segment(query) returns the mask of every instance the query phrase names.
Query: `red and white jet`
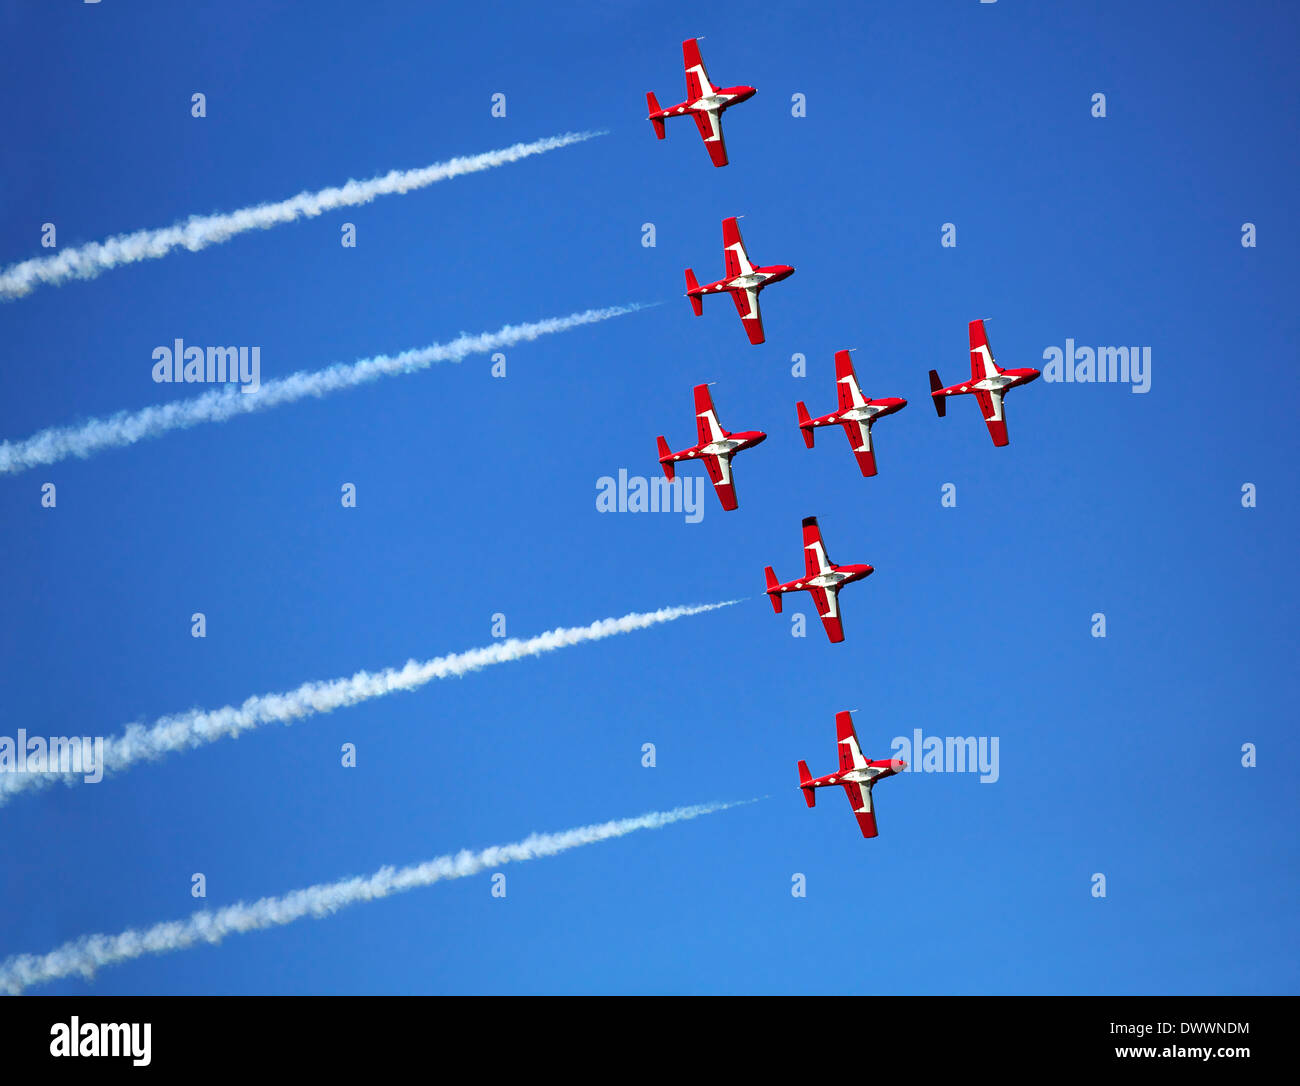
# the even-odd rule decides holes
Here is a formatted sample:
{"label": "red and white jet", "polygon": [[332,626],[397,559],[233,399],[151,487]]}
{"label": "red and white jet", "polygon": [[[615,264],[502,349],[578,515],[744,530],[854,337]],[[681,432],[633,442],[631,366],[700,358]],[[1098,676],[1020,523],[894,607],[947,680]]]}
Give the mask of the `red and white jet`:
{"label": "red and white jet", "polygon": [[812,419],[803,401],[796,403],[800,429],[806,445],[810,449],[814,447],[814,431],[817,426],[843,425],[863,476],[870,477],[878,474],[872,442],[872,425],[878,418],[897,412],[907,405],[907,400],[899,398],[866,399],[862,394],[848,350],[840,350],[835,356],[839,409],[833,413]]}
{"label": "red and white jet", "polygon": [[997,365],[991,352],[982,319],[969,322],[969,337],[971,361],[971,377],[969,382],[944,388],[936,370],[929,371],[932,398],[939,418],[945,417],[947,396],[966,394],[975,394],[995,447],[1006,446],[1009,442],[1003,408],[1004,397],[1012,388],[1032,382],[1040,376],[1040,370],[1029,368],[1004,370]]}
{"label": "red and white jet", "polygon": [[813,599],[830,641],[836,643],[843,641],[844,637],[837,599],[838,592],[844,585],[871,575],[875,571],[871,565],[835,565],[828,559],[816,517],[807,517],[802,521],[806,570],[804,578],[783,584],[778,583],[772,566],[765,567],[766,591],[776,613],[780,614],[782,610],[781,594],[794,591],[808,591]]}
{"label": "red and white jet", "polygon": [[759,292],[768,285],[785,279],[794,273],[794,267],[786,265],[753,266],[748,258],[735,216],[722,220],[726,277],[703,286],[699,285],[692,269],[686,268],[687,295],[696,316],[702,315],[704,295],[730,291],[751,344],[758,345],[765,340],[759,305]]}
{"label": "red and white jet", "polygon": [[756,92],[755,88],[743,85],[716,89],[711,83],[701,57],[696,38],[682,43],[688,97],[686,101],[662,110],[654,93],[647,93],[649,117],[658,139],[662,140],[666,138],[665,119],[689,113],[693,115],[715,168],[729,164],[721,124],[722,113],[729,108],[752,97]]}
{"label": "red and white jet", "polygon": [[731,433],[720,426],[707,384],[694,386],[694,396],[699,442],[696,446],[673,453],[662,435],[658,437],[659,461],[668,480],[674,480],[675,463],[698,458],[703,461],[724,509],[729,511],[738,508],[730,461],[736,453],[760,444],[768,436],[762,431]]}
{"label": "red and white jet", "polygon": [[811,778],[806,762],[801,760],[798,764],[800,783],[808,807],[815,807],[815,788],[837,785],[844,787],[864,838],[875,838],[878,834],[872,794],[872,789],[877,781],[901,772],[908,764],[900,759],[868,760],[862,754],[850,712],[844,711],[836,714],[839,757],[839,771],[819,778]]}

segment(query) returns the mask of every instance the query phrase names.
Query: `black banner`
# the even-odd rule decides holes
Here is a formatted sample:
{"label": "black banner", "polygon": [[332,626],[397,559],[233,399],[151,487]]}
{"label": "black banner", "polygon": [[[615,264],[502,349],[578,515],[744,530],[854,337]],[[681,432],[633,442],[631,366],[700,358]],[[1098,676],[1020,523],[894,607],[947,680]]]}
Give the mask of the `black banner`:
{"label": "black banner", "polygon": [[541,1071],[608,1073],[617,1065],[695,1076],[705,1069],[831,1073],[985,1067],[990,1074],[1012,1070],[1103,1069],[1125,1065],[1183,1071],[1198,1065],[1237,1075],[1272,1057],[1276,1067],[1297,1005],[1293,997],[876,997],[816,998],[515,998],[207,997],[195,998],[37,997],[7,1001],[0,1029],[0,1049],[9,1068],[42,1071],[70,1068],[94,1074],[110,1063],[136,1074],[268,1070],[375,1074],[396,1064],[452,1071],[453,1066],[531,1075]]}

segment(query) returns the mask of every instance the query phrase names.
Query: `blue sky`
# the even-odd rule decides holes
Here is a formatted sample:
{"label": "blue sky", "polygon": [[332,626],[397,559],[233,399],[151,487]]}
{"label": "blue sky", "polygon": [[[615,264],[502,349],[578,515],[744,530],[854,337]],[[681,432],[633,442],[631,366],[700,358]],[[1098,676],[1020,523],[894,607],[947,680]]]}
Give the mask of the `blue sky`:
{"label": "blue sky", "polygon": [[[41,223],[54,221],[62,247],[571,130],[606,129],[608,136],[510,166],[0,304],[0,437],[194,394],[151,382],[152,348],[172,342],[261,345],[264,378],[596,306],[641,301],[660,307],[508,350],[505,380],[483,358],[1,479],[0,734],[116,734],[125,723],[486,644],[498,611],[514,636],[660,606],[747,597],[738,607],[488,671],[179,755],[98,785],[20,797],[0,811],[0,957],[397,864],[685,803],[768,796],[754,805],[508,869],[504,901],[481,875],[264,933],[40,988],[50,993],[1296,993],[1295,539],[1296,11],[1289,5],[929,3],[698,10],[682,19],[650,4],[460,6],[255,3],[138,6],[1,4],[0,264],[38,255]],[[693,441],[690,388],[710,380],[724,426],[770,434],[735,462],[741,509],[725,515],[708,493],[704,519],[596,512],[596,480],[619,469],[654,475],[656,434]],[[966,322],[982,316],[1002,366],[1038,366],[1051,345],[1150,345],[1152,389],[1040,382],[1008,398],[1009,448],[995,449],[967,399],[938,421],[926,400],[928,368],[954,382],[967,367]],[[804,808],[794,765],[835,766],[834,712],[848,707],[871,757],[910,734],[999,737],[1000,778],[907,773],[877,789],[881,837],[864,842],[841,796]],[[845,644],[795,637],[762,597],[762,566],[798,573],[800,518],[817,514],[835,561],[873,563],[876,575],[844,591]],[[724,120],[732,165],[714,170],[688,121],[659,143],[644,119],[644,92],[682,99],[680,40],[696,34],[715,82],[759,88]],[[793,404],[833,408],[833,351],[851,345],[866,392],[911,401],[876,429],[880,476],[864,481],[837,433],[804,450]],[[720,219],[738,213],[753,258],[798,269],[764,296],[767,344],[750,347],[728,302],[692,316],[680,272],[721,275]],[[206,874],[208,902],[190,898],[192,873]],[[344,742],[359,745],[358,768],[339,767]],[[58,485],[57,509],[39,507],[42,483]],[[189,636],[192,612],[207,614],[208,637]],[[357,248],[339,246],[342,222],[357,224]],[[357,485],[358,508],[340,508],[342,483]],[[193,92],[207,94],[208,117],[189,116]]]}

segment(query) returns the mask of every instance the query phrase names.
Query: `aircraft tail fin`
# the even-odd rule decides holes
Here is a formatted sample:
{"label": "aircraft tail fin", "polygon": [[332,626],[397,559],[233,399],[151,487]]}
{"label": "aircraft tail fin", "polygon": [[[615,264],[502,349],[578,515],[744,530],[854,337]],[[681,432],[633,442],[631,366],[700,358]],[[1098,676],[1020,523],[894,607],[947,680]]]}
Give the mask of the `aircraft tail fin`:
{"label": "aircraft tail fin", "polygon": [[796,407],[800,428],[806,447],[810,449],[814,447],[814,437],[815,431],[811,423],[811,418],[804,402],[798,401]]}
{"label": "aircraft tail fin", "polygon": [[933,401],[938,417],[943,418],[946,413],[946,397],[940,396],[935,396],[932,394],[944,387],[936,370],[929,370],[929,377]]}
{"label": "aircraft tail fin", "polygon": [[798,767],[800,779],[800,784],[807,806],[810,808],[815,807],[816,797],[815,789],[810,785],[812,778],[805,761],[799,760]]}
{"label": "aircraft tail fin", "polygon": [[672,453],[664,436],[659,436],[657,439],[660,462],[665,475],[668,481],[674,481],[675,467],[673,462],[670,458]]}
{"label": "aircraft tail fin", "polygon": [[649,118],[651,122],[658,139],[663,140],[666,136],[665,125],[664,118],[652,116],[662,111],[654,92],[647,92],[647,104],[651,115]]}
{"label": "aircraft tail fin", "polygon": [[703,304],[701,296],[692,292],[697,291],[699,287],[698,282],[692,269],[688,268],[685,271],[685,277],[688,293],[695,315],[700,316],[703,311]]}
{"label": "aircraft tail fin", "polygon": [[782,613],[782,602],[781,593],[774,591],[779,583],[773,569],[770,565],[765,568],[765,575],[767,587],[767,593],[774,609],[774,612],[778,614]]}

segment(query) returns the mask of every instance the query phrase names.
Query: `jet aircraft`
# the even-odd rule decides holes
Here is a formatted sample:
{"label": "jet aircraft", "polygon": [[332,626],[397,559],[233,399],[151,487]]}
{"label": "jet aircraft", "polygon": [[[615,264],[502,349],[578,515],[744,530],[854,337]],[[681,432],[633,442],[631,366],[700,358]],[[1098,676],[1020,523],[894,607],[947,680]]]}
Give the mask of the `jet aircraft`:
{"label": "jet aircraft", "polygon": [[908,764],[900,759],[867,760],[862,753],[850,711],[843,711],[836,714],[837,742],[839,753],[839,771],[817,778],[812,778],[805,761],[798,762],[801,789],[808,807],[814,807],[816,800],[815,789],[830,786],[844,787],[864,838],[875,838],[878,834],[872,791],[878,781],[901,772]]}
{"label": "jet aircraft", "polygon": [[692,268],[685,269],[687,294],[696,316],[702,315],[704,295],[727,291],[731,294],[751,344],[757,345],[766,341],[759,305],[759,294],[768,285],[785,279],[794,273],[794,267],[786,265],[754,266],[749,260],[735,217],[722,220],[726,274],[724,278],[702,286],[697,281]]}
{"label": "jet aircraft", "polygon": [[736,453],[755,446],[765,440],[767,435],[760,431],[733,433],[724,430],[719,423],[707,383],[694,386],[695,411],[697,420],[698,445],[675,452],[671,451],[664,437],[658,436],[659,461],[668,480],[674,480],[675,464],[694,459],[702,460],[724,510],[736,510],[737,502],[730,461]]}
{"label": "jet aircraft", "polygon": [[666,139],[665,122],[668,118],[685,115],[692,115],[715,167],[727,166],[728,159],[721,123],[723,111],[752,97],[756,92],[755,88],[741,85],[716,89],[710,81],[698,48],[698,39],[687,39],[682,45],[688,99],[667,109],[661,108],[654,92],[647,93],[648,117],[659,140]]}
{"label": "jet aircraft", "polygon": [[878,474],[872,440],[872,426],[876,420],[900,410],[907,405],[907,400],[899,398],[866,399],[861,391],[848,349],[835,354],[838,410],[817,418],[811,418],[804,402],[799,401],[796,406],[800,429],[806,446],[813,449],[815,428],[842,424],[863,476],[870,477]]}
{"label": "jet aircraft", "polygon": [[996,364],[990,349],[983,320],[969,322],[969,337],[971,361],[971,377],[969,381],[944,388],[936,370],[929,370],[931,393],[937,414],[941,419],[946,413],[946,397],[971,393],[976,397],[994,445],[998,447],[1006,446],[1009,442],[1004,414],[1004,397],[1012,389],[1036,380],[1041,372],[1034,368],[1003,369]]}
{"label": "jet aircraft", "polygon": [[833,643],[842,642],[844,637],[837,596],[843,586],[871,575],[875,571],[871,565],[835,565],[828,559],[816,517],[807,517],[802,521],[806,570],[804,578],[780,584],[771,566],[765,567],[766,592],[776,613],[780,615],[782,608],[782,594],[795,591],[808,591],[812,597],[829,639]]}

